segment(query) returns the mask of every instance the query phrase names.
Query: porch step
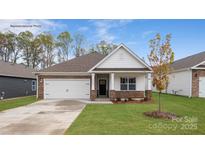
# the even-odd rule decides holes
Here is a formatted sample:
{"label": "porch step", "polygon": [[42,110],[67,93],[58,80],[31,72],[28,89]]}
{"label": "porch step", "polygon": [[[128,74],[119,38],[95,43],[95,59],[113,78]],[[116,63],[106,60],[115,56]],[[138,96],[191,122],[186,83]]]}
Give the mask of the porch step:
{"label": "porch step", "polygon": [[78,100],[84,103],[91,104],[112,104],[112,100],[111,102],[110,99],[95,99],[95,101],[87,100]]}
{"label": "porch step", "polygon": [[110,99],[108,98],[96,98],[95,101],[110,101]]}

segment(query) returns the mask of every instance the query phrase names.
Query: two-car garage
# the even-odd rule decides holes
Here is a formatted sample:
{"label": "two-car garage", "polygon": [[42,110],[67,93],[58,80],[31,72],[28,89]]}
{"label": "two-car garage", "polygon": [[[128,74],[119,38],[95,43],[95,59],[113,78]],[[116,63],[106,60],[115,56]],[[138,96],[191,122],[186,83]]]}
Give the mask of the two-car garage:
{"label": "two-car garage", "polygon": [[89,99],[90,97],[90,79],[86,78],[87,79],[44,79],[44,99]]}

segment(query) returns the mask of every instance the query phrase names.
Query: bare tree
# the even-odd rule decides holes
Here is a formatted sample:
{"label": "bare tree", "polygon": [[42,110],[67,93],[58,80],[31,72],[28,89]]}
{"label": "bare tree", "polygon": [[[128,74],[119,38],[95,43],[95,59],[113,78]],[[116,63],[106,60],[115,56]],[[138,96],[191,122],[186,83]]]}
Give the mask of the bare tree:
{"label": "bare tree", "polygon": [[78,33],[76,33],[73,37],[73,43],[74,53],[75,57],[78,57],[85,54],[86,51],[85,50],[83,47],[85,43],[85,41],[86,41],[84,36],[82,34]]}
{"label": "bare tree", "polygon": [[29,31],[27,31],[19,33],[18,38],[18,47],[21,51],[22,53],[22,57],[24,61],[24,64],[28,67],[30,67],[31,63],[31,53],[32,55],[31,45],[34,38],[33,34]]}
{"label": "bare tree", "polygon": [[112,43],[108,43],[105,41],[101,41],[97,44],[96,45],[93,49],[92,47],[92,51],[95,51],[100,53],[104,55],[107,55],[108,54],[118,46]]}
{"label": "bare tree", "polygon": [[19,51],[17,47],[17,35],[14,33],[9,31],[5,33],[0,33],[0,55],[1,59],[5,61],[6,62],[11,62],[16,63],[16,62],[19,57],[18,58],[19,54]]}
{"label": "bare tree", "polygon": [[69,58],[70,53],[71,55],[71,51],[72,45],[71,47],[72,39],[69,32],[63,32],[59,34],[57,38],[56,46],[58,50],[58,61],[60,62],[67,61]]}
{"label": "bare tree", "polygon": [[37,37],[35,37],[33,41],[31,43],[31,67],[33,68],[37,68],[39,65],[41,61],[41,57],[40,57],[43,52],[43,50],[41,44],[41,40]]}
{"label": "bare tree", "polygon": [[7,42],[6,38],[4,34],[0,32],[0,56],[1,60],[4,60],[5,62],[5,56],[4,58],[5,54],[5,47]]}
{"label": "bare tree", "polygon": [[55,60],[55,55],[54,51],[55,47],[55,41],[53,36],[49,33],[43,33],[39,35],[38,38],[39,38],[41,43],[41,47],[43,51],[41,55],[41,66],[42,68],[46,68],[53,65],[55,63],[54,58]]}

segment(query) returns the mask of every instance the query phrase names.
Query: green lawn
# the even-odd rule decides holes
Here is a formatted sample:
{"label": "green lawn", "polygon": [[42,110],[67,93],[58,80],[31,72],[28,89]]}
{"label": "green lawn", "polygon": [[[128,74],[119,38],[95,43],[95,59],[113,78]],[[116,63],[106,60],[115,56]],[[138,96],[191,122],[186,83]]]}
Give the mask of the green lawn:
{"label": "green lawn", "polygon": [[30,104],[36,101],[36,96],[29,96],[27,97],[23,97],[14,99],[6,100],[0,100],[0,111],[6,110],[8,109],[15,108],[20,106],[24,106],[25,105]]}
{"label": "green lawn", "polygon": [[157,101],[157,94],[153,92],[153,98],[155,103],[151,104],[111,104],[113,105],[105,104],[90,104],[86,106],[86,107],[79,116],[65,133],[66,134],[205,134],[205,99],[197,98],[190,98],[163,94],[161,98],[162,106],[163,111],[170,112],[177,114],[181,118],[176,121],[166,120],[160,119],[156,119],[144,116],[142,112],[148,111],[152,111],[156,110],[158,106]]}

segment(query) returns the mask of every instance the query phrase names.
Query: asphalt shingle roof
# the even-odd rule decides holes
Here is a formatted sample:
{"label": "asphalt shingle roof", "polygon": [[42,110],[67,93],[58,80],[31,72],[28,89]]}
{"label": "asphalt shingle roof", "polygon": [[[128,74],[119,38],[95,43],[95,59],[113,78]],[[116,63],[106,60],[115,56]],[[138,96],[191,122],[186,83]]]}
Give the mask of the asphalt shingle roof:
{"label": "asphalt shingle roof", "polygon": [[204,51],[202,52],[201,52],[197,54],[186,57],[175,61],[174,62],[171,66],[172,66],[173,70],[178,70],[183,69],[190,68],[204,61],[205,61],[205,51]]}
{"label": "asphalt shingle roof", "polygon": [[1,60],[0,61],[0,76],[5,76],[18,77],[27,78],[31,78],[35,79],[35,75],[31,72],[34,72],[35,70],[31,68],[29,68],[22,64],[14,64],[9,62],[5,62]]}
{"label": "asphalt shingle roof", "polygon": [[94,66],[101,60],[106,56],[99,53],[95,52],[92,53],[88,54],[75,58],[72,59],[65,62],[54,65],[45,69],[38,71],[41,72],[86,72],[88,71]]}

